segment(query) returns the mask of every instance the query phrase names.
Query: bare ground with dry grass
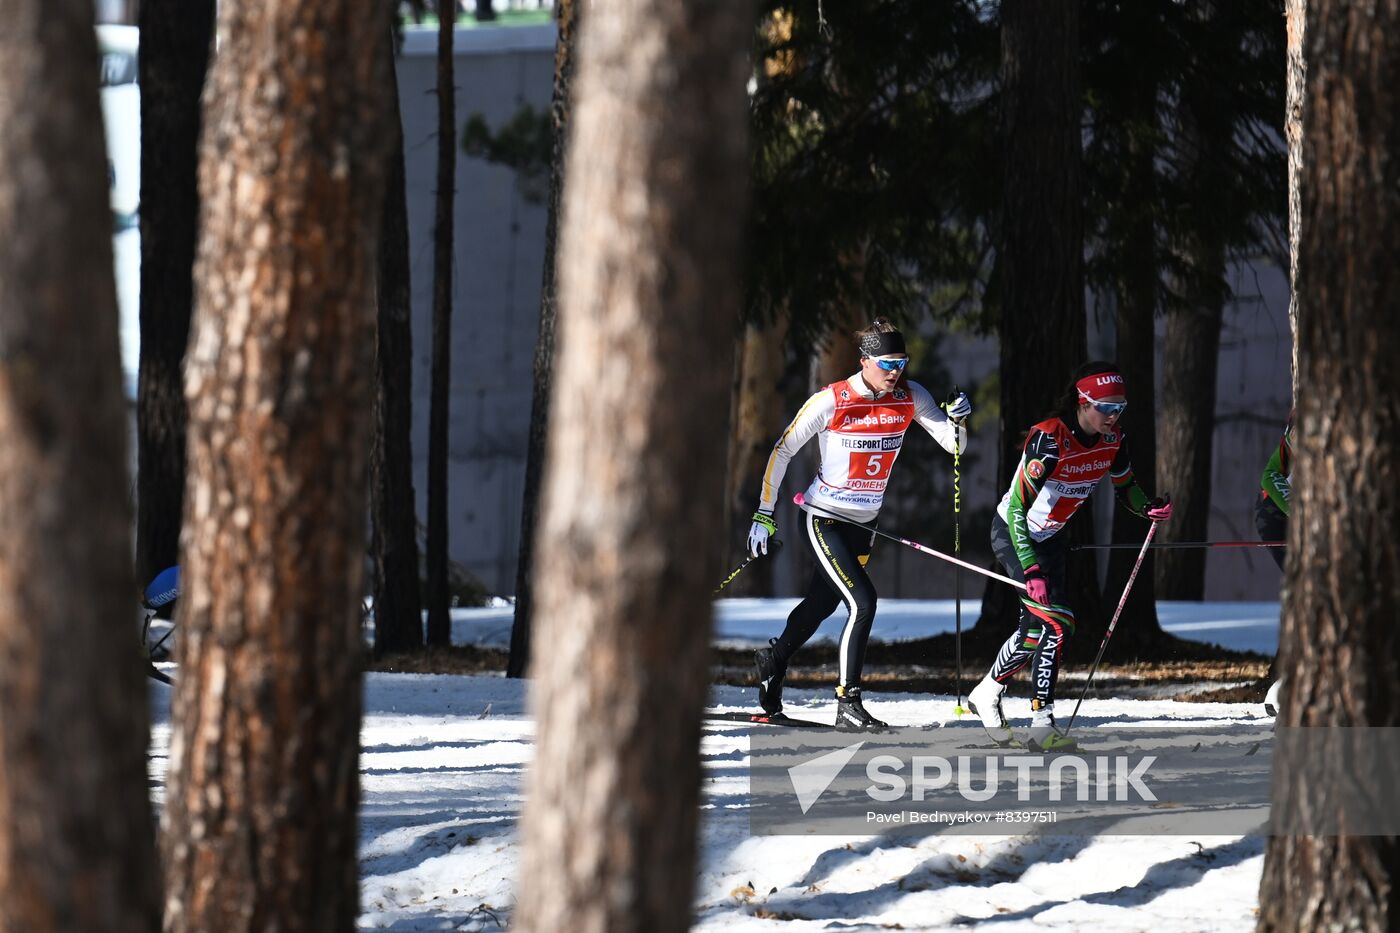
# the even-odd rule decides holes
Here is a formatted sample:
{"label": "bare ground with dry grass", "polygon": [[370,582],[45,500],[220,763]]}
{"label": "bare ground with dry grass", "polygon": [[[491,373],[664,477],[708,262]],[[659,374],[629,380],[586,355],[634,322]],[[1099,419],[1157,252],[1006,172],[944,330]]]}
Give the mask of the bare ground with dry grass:
{"label": "bare ground with dry grass", "polygon": [[[1109,657],[1095,674],[1090,697],[1110,696],[1208,702],[1261,702],[1270,682],[1270,659],[1262,655],[1229,651],[1197,643],[1188,643],[1187,657],[1163,660],[1115,662]],[[919,692],[951,694],[958,688],[950,637],[917,641],[871,644],[862,682],[869,692]],[[473,675],[504,673],[508,655],[504,650],[462,645],[388,657],[368,664],[371,671]],[[798,688],[831,688],[837,681],[836,647],[825,643],[805,647],[790,670],[785,683]],[[713,683],[743,686],[755,684],[752,649],[716,649],[711,657]],[[1077,696],[1092,660],[1092,652],[1084,659],[1072,659],[1062,670],[1062,693]],[[963,693],[979,681],[991,659],[967,658],[964,665]],[[1013,695],[1026,690],[1023,680],[1012,684]]]}

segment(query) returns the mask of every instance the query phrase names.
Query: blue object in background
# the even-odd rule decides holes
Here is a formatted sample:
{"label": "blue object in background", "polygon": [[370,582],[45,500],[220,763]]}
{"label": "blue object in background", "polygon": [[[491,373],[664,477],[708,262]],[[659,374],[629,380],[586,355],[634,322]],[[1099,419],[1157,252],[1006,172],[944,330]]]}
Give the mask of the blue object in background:
{"label": "blue object in background", "polygon": [[174,602],[179,594],[179,565],[167,568],[159,573],[144,590],[143,596],[145,605],[149,608],[156,609]]}

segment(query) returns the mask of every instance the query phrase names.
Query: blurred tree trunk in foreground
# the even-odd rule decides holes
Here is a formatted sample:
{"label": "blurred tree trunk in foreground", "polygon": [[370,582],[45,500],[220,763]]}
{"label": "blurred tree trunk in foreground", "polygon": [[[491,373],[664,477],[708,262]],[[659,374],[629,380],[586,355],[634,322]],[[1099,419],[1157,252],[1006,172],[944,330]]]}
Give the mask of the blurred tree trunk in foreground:
{"label": "blurred tree trunk in foreground", "polygon": [[382,121],[384,13],[379,0],[326,0],[315,5],[249,2],[222,5],[219,50],[208,81],[200,179],[203,218],[196,271],[197,305],[186,381],[190,415],[190,482],[187,492],[177,681],[165,817],[166,929],[175,933],[219,930],[350,931],[359,913],[357,848],[358,758],[363,647],[359,613],[365,551],[374,329],[373,279],[387,142]]}
{"label": "blurred tree trunk in foreground", "polygon": [[148,739],[143,668],[136,635],[126,480],[126,415],[121,381],[109,198],[101,148],[102,126],[97,87],[98,62],[92,7],[87,0],[0,0],[0,285],[0,659],[0,929],[6,933],[147,933],[159,925],[159,900],[145,754]]}
{"label": "blurred tree trunk in foreground", "polygon": [[741,302],[739,250],[748,162],[745,87],[754,17],[747,4],[721,0],[625,0],[589,22],[581,42],[560,247],[559,357],[551,415],[543,516],[538,541],[538,625],[531,664],[538,735],[523,823],[525,845],[515,930],[595,933],[684,930],[689,923],[693,894],[699,782],[700,715],[708,688],[710,593],[718,577],[734,322]]}

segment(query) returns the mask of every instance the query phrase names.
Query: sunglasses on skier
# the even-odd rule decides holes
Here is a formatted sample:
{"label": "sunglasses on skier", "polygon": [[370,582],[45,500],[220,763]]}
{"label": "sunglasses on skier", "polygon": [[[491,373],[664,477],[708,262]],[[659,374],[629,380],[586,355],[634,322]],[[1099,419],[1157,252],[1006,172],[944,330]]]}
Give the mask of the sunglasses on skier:
{"label": "sunglasses on skier", "polygon": [[889,359],[875,359],[874,361],[880,369],[891,372],[898,371],[903,371],[907,366],[909,362],[908,357],[903,358]]}
{"label": "sunglasses on skier", "polygon": [[1093,408],[1103,415],[1108,416],[1121,415],[1127,406],[1126,402],[1091,402]]}

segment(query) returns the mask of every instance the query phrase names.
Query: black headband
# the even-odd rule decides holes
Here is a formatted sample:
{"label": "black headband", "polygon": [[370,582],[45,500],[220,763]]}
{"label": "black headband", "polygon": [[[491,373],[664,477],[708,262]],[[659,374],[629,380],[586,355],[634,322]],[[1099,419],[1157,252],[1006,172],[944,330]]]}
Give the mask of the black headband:
{"label": "black headband", "polygon": [[877,357],[895,354],[907,354],[904,338],[899,331],[879,332],[867,334],[860,339],[860,351],[863,357]]}

